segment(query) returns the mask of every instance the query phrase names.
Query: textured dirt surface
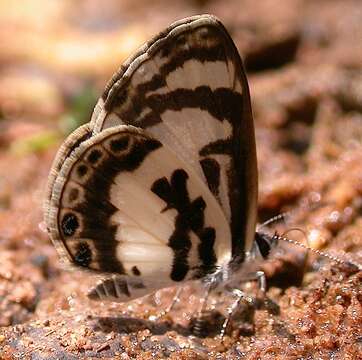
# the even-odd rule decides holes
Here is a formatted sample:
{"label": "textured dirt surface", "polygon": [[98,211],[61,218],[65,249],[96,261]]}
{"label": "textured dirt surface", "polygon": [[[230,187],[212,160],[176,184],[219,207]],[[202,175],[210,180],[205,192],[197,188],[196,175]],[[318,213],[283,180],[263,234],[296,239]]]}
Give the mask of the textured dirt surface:
{"label": "textured dirt surface", "polygon": [[174,310],[158,321],[151,321],[172,299],[176,289],[165,289],[154,295],[125,304],[93,303],[84,294],[97,279],[86,274],[63,271],[55,250],[43,230],[41,209],[46,181],[52,159],[61,141],[69,130],[87,120],[94,104],[106,81],[126,57],[147,38],[174,20],[197,13],[212,13],[220,17],[230,31],[247,65],[256,127],[259,174],[259,218],[261,222],[283,211],[290,211],[286,224],[276,226],[280,232],[288,230],[288,237],[304,241],[306,237],[311,246],[357,263],[362,263],[362,21],[362,6],[359,0],[333,0],[193,1],[169,3],[161,0],[153,2],[109,1],[105,7],[101,1],[55,2],[28,0],[19,8],[13,1],[2,1],[0,9],[0,75],[0,359],[76,359],[95,358],[144,359],[360,359],[362,352],[362,274],[349,264],[340,265],[291,246],[281,248],[272,259],[262,266],[268,277],[268,303],[262,301],[254,283],[243,286],[255,299],[251,304],[242,303],[222,342],[217,334],[232,298],[226,294],[213,294],[209,303],[209,311],[202,324],[204,337],[196,337],[191,330],[203,295],[202,288],[195,283],[187,286]]}

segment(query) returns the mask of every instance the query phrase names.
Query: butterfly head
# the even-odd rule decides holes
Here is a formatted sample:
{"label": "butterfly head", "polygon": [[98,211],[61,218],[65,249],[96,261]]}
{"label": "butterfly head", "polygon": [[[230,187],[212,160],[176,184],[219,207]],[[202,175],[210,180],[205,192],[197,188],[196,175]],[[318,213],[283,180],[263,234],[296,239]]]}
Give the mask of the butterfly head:
{"label": "butterfly head", "polygon": [[346,260],[330,254],[326,252],[315,249],[298,241],[280,235],[276,232],[272,235],[260,231],[256,231],[254,244],[250,254],[251,258],[262,257],[263,259],[267,259],[274,248],[278,245],[280,241],[288,243],[304,249],[310,252],[316,253],[318,255],[324,257],[341,265],[348,266],[355,271],[362,271],[362,265],[354,262],[350,260]]}
{"label": "butterfly head", "polygon": [[271,253],[272,249],[276,247],[280,238],[280,237],[276,232],[272,235],[260,231],[256,231],[255,235],[253,248],[252,251],[255,254],[253,255],[260,254],[263,259],[267,259]]}

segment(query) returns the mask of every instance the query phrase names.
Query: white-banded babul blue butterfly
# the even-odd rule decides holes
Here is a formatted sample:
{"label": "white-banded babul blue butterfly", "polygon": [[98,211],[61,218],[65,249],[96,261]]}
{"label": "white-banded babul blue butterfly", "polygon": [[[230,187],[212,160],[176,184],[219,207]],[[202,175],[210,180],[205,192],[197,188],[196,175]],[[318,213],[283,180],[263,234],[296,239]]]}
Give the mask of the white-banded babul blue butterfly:
{"label": "white-banded babul blue butterfly", "polygon": [[90,290],[89,298],[102,300],[127,301],[164,287],[179,285],[188,280],[201,279],[210,288],[231,283],[234,279],[243,280],[245,264],[257,263],[257,258],[265,258],[278,238],[256,232],[257,196],[258,192],[256,151],[252,113],[247,79],[239,53],[225,28],[216,17],[202,14],[176,22],[148,42],[123,64],[110,81],[95,108],[91,121],[72,133],[58,151],[49,177],[47,198],[45,205],[45,219],[51,239],[62,257],[76,267],[91,270],[105,275],[103,280]]}

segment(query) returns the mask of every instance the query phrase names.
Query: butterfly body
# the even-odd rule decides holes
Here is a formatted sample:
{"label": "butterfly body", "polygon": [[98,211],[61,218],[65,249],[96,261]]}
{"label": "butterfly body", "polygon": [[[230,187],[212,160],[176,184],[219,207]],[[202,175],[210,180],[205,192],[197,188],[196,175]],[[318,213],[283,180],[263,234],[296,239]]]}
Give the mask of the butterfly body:
{"label": "butterfly body", "polygon": [[71,134],[59,150],[49,177],[47,198],[45,204],[45,219],[51,239],[63,258],[73,266],[106,275],[105,279],[89,293],[91,298],[129,300],[163,287],[175,285],[187,280],[202,279],[218,284],[227,282],[247,261],[247,256],[253,252],[256,219],[257,175],[255,140],[249,93],[245,72],[238,51],[224,27],[215,17],[201,14],[175,23],[147,43],[127,61],[113,77],[95,108],[91,121]]}

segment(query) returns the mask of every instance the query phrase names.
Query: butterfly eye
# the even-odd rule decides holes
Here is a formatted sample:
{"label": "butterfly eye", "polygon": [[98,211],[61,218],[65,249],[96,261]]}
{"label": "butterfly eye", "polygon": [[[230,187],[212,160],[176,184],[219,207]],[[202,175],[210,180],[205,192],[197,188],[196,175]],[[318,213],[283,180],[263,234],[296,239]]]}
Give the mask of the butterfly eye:
{"label": "butterfly eye", "polygon": [[261,255],[262,255],[263,258],[267,258],[269,256],[271,249],[271,242],[272,238],[268,235],[264,233],[255,232],[255,240]]}

